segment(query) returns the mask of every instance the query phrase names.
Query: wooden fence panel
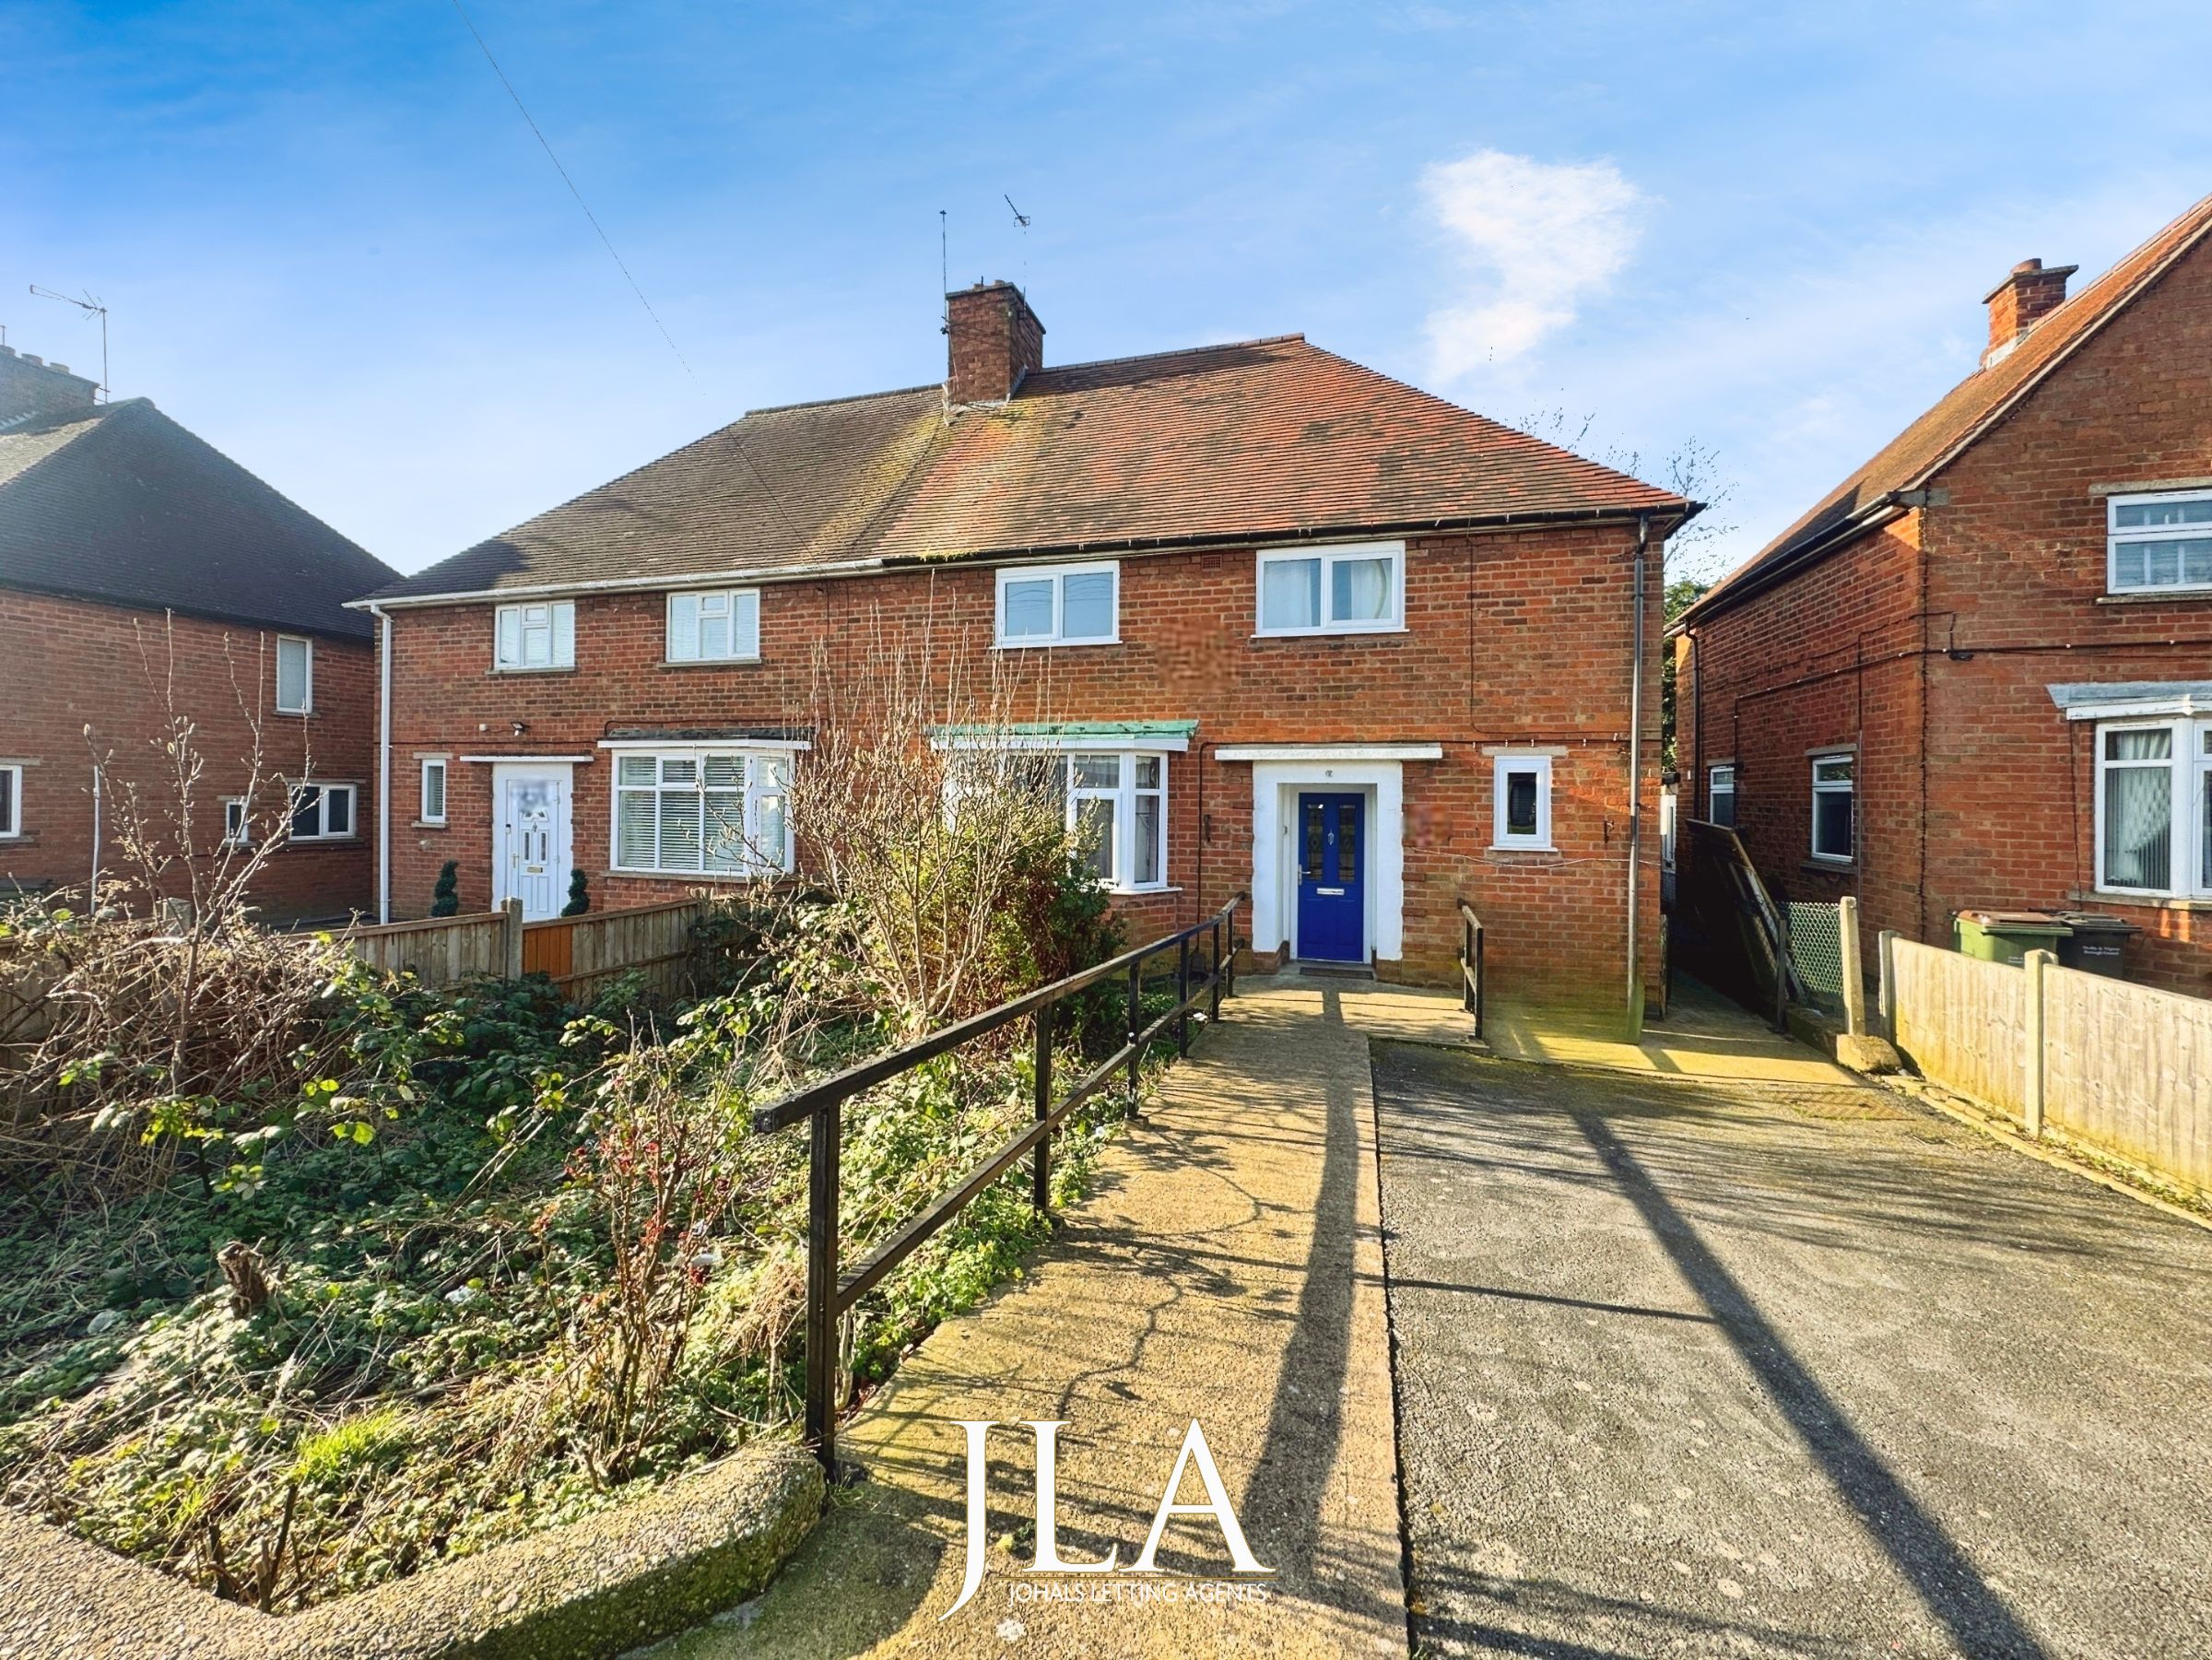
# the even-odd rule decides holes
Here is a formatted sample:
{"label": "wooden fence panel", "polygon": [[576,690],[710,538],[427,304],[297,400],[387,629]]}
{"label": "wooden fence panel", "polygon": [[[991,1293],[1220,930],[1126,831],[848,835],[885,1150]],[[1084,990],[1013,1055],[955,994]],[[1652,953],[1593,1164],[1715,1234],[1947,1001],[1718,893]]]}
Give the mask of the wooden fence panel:
{"label": "wooden fence panel", "polygon": [[2025,1121],[2026,973],[2020,970],[1898,938],[1893,944],[1895,1044],[1924,1077]]}
{"label": "wooden fence panel", "polygon": [[687,899],[526,925],[524,932],[525,960],[529,959],[533,933],[559,934],[565,938],[568,960],[565,971],[554,975],[573,999],[586,1000],[607,981],[632,969],[643,973],[650,990],[664,995],[681,989],[691,954],[693,925],[706,913],[710,901]]}
{"label": "wooden fence panel", "polygon": [[505,916],[500,912],[354,928],[344,936],[345,945],[362,961],[384,972],[413,971],[427,985],[449,985],[474,975],[498,975],[505,971]]}
{"label": "wooden fence panel", "polygon": [[2046,1122],[2054,1129],[2202,1188],[2212,1191],[2212,1003],[2052,966],[2044,973]]}

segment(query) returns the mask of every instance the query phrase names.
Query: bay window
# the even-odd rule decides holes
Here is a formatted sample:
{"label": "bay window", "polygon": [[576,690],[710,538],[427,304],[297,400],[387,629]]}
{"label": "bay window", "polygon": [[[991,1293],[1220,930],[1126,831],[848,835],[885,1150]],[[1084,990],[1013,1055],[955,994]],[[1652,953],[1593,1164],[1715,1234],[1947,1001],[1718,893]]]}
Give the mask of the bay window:
{"label": "bay window", "polygon": [[2179,898],[2212,898],[2212,719],[2185,718],[2153,722],[2104,723],[2096,727],[2096,887],[2103,890]]}
{"label": "bay window", "polygon": [[789,755],[686,748],[654,752],[619,751],[616,756],[612,866],[619,872],[647,874],[749,876],[780,873],[794,868],[788,819]]}
{"label": "bay window", "polygon": [[2212,590],[2212,491],[2148,493],[2108,498],[2108,592],[2114,594]]}
{"label": "bay window", "polygon": [[1403,627],[1405,544],[1394,542],[1258,554],[1258,633],[1265,637],[1398,630]]}
{"label": "bay window", "polygon": [[1166,755],[1138,752],[1076,751],[1053,757],[1051,775],[1065,803],[1066,823],[1081,864],[1106,887],[1120,891],[1156,889],[1166,886]]}

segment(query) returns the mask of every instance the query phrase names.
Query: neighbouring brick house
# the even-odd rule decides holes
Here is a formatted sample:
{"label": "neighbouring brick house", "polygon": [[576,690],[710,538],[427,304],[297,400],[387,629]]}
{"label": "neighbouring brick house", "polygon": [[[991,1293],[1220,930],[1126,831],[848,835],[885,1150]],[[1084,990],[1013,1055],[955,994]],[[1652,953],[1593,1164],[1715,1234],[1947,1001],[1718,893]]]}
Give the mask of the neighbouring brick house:
{"label": "neighbouring brick house", "polygon": [[[1657,975],[1654,814],[1661,541],[1689,504],[1288,336],[1058,368],[1042,363],[1042,328],[1019,291],[1002,282],[949,295],[947,383],[759,412],[376,595],[393,652],[388,886],[393,915],[421,915],[447,860],[471,909],[518,893],[535,916],[559,905],[572,865],[609,906],[747,877],[742,842],[714,847],[717,812],[788,864],[782,784],[809,740],[794,720],[815,675],[924,638],[976,680],[1014,666],[1013,740],[1064,752],[1066,809],[1136,934],[1197,919],[1244,889],[1256,954],[1369,963],[1385,976],[1452,978],[1463,897],[1484,917],[1492,975],[1518,992],[1619,1005],[1627,997],[1631,801],[1645,816],[1637,952],[1646,979]],[[1641,775],[1631,783],[1630,720],[1640,544],[1647,580]]]}
{"label": "neighbouring brick house", "polygon": [[2069,300],[2067,268],[2023,261],[1987,297],[1991,338],[1979,368],[1775,541],[1691,607],[1677,625],[1678,758],[1696,816],[1733,821],[1768,881],[1802,901],[1857,894],[1867,926],[1946,944],[1960,909],[2077,909],[2138,924],[2133,976],[2176,990],[2212,995],[2212,198],[2167,227]]}
{"label": "neighbouring brick house", "polygon": [[[134,811],[167,814],[175,797],[156,748],[174,712],[191,720],[205,775],[198,787],[193,842],[212,860],[226,833],[268,836],[296,788],[295,838],[269,857],[251,899],[268,921],[347,917],[371,902],[370,812],[376,710],[371,625],[344,603],[394,578],[388,568],[141,399],[97,404],[95,383],[59,366],[0,347],[0,890],[86,887],[97,860],[108,878],[135,876],[117,850],[119,824]],[[245,805],[259,724],[265,799]]]}

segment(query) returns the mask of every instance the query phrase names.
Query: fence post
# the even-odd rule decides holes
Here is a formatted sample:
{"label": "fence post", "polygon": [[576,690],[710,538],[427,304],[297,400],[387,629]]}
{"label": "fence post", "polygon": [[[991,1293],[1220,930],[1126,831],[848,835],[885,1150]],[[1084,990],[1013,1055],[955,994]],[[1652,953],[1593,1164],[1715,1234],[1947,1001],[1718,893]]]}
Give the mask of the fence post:
{"label": "fence post", "polygon": [[[1041,1123],[1048,1119],[1052,1105],[1052,1085],[1053,1005],[1047,1003],[1039,1007],[1034,1015],[1033,1051],[1033,1102],[1035,1121]],[[1047,1133],[1040,1138],[1034,1153],[1032,1206],[1041,1217],[1050,1214],[1050,1154],[1051,1135]]]}
{"label": "fence post", "polygon": [[1142,1027],[1141,982],[1142,960],[1130,964],[1127,995],[1127,1042],[1130,1051],[1127,1065],[1127,1111],[1131,1118],[1140,1118],[1140,1073],[1142,1055],[1137,1042]]}
{"label": "fence post", "polygon": [[1774,960],[1775,979],[1773,1025],[1777,1032],[1788,1031],[1787,1015],[1790,971],[1790,914],[1785,901],[1775,907]]}
{"label": "fence post", "polygon": [[831,1103],[818,1110],[811,1118],[808,1198],[808,1247],[805,1340],[806,1372],[805,1436],[826,1472],[835,1476],[836,1410],[832,1399],[837,1364],[835,1299],[839,1268],[839,1174],[841,1103]]}
{"label": "fence post", "polygon": [[1209,1020],[1218,1024],[1219,1018],[1223,969],[1221,919],[1217,915],[1211,928]]}
{"label": "fence post", "polygon": [[1839,960],[1847,1032],[1853,1036],[1865,1036],[1866,1031],[1865,1003],[1860,942],[1858,902],[1854,897],[1846,896],[1838,901]]}
{"label": "fence post", "polygon": [[1897,988],[1895,947],[1900,935],[1895,929],[1883,929],[1877,936],[1878,971],[1879,975],[1878,1007],[1884,1029],[1883,1035],[1895,1042],[1897,1031]]}
{"label": "fence post", "polygon": [[2023,1113],[2027,1136],[2040,1139],[2043,1131],[2045,1068],[2044,1051],[2044,991],[2046,969],[2056,960],[2052,952],[2038,949],[2026,952],[2023,961],[2025,975],[2023,1012]]}
{"label": "fence post", "polygon": [[520,980],[524,973],[524,911],[522,900],[516,896],[511,896],[503,901],[503,951],[506,979]]}
{"label": "fence post", "polygon": [[1186,1006],[1189,1000],[1190,966],[1191,960],[1190,938],[1186,936],[1178,942],[1177,1000],[1182,1012],[1178,1015],[1177,1034],[1179,1056],[1185,1059],[1189,1054],[1189,1012]]}
{"label": "fence post", "polygon": [[1474,969],[1475,972],[1474,999],[1475,1034],[1479,1041],[1485,1038],[1484,1026],[1485,1007],[1487,992],[1485,983],[1485,952],[1486,932],[1478,921],[1474,927]]}

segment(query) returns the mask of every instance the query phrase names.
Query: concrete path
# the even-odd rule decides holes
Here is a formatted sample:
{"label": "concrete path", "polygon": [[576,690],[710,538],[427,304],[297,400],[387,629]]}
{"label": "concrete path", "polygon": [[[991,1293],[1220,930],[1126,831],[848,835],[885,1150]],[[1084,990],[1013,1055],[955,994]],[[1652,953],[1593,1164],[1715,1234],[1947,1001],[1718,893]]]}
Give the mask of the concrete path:
{"label": "concrete path", "polygon": [[1601,1067],[1655,1075],[1760,1081],[1796,1085],[1849,1084],[1853,1076],[1792,1037],[1773,1031],[1730,999],[1678,973],[1672,978],[1666,1014],[1648,1021],[1641,1042],[1629,1043],[1618,1015],[1528,1007],[1507,998],[1486,1011],[1485,1038],[1499,1055],[1508,1059]]}
{"label": "concrete path", "polygon": [[1376,1066],[1418,1653],[1563,1655],[2205,1654],[2212,1646],[2212,1236],[1870,1090],[1821,1084],[1747,1083],[1522,1064],[1382,1045]]}
{"label": "concrete path", "polygon": [[[1168,1072],[1161,1103],[1103,1158],[1099,1188],[1020,1285],[935,1333],[846,1430],[841,1451],[867,1470],[764,1598],[665,1650],[671,1656],[938,1654],[1402,1655],[1406,1643],[1387,1329],[1380,1271],[1369,1030],[1458,1042],[1469,1029],[1450,999],[1357,983],[1246,981],[1189,1060]],[[1230,1563],[1211,1517],[1176,1519],[1159,1560],[1181,1578],[1035,1576],[1033,1442],[1022,1420],[1065,1419],[1057,1462],[1059,1548],[1065,1560],[1090,1563],[1115,1548],[1126,1565],[1141,1548],[1188,1425],[1197,1419],[1259,1561],[1275,1571],[1263,1600],[1211,1601]],[[948,1618],[965,1567],[963,1419],[997,1419],[990,1443],[990,1538],[988,1571],[973,1600]],[[1204,1497],[1196,1476],[1184,1477],[1183,1501]]]}

